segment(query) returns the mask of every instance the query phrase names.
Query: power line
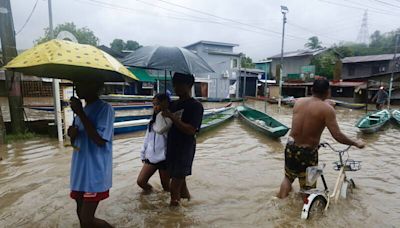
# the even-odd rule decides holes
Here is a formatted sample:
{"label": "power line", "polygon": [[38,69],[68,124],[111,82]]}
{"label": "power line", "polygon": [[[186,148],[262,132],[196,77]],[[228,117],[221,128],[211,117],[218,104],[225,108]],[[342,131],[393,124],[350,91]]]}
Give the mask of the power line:
{"label": "power line", "polygon": [[[182,21],[188,21],[197,22],[210,23],[217,24],[225,26],[228,26],[237,29],[250,32],[255,33],[266,36],[271,36],[268,33],[256,30],[248,29],[249,28],[240,27],[218,21],[214,21],[207,18],[205,18],[194,16],[195,19],[196,18],[200,18],[204,20],[196,20],[189,18],[185,18],[175,17],[167,15],[164,15],[165,17]],[[122,6],[97,0],[77,0],[75,1],[79,1],[94,5],[116,10],[129,11],[138,11],[137,9],[129,8]],[[180,11],[176,11],[156,5],[138,0],[136,0],[136,1],[159,8],[160,8],[169,12],[169,11],[176,12],[180,14],[185,14]],[[307,38],[295,37],[293,35],[292,39],[295,38],[303,40]],[[187,14],[184,15],[187,15],[193,18],[193,15]],[[142,13],[147,11],[144,11],[140,10],[141,14]],[[153,13],[148,13],[151,14],[155,14]],[[278,33],[279,35],[280,37],[280,33]]]}
{"label": "power line", "polygon": [[392,7],[400,8],[400,6],[387,2],[379,0],[375,0],[375,1],[380,3],[384,5],[386,5]]}
{"label": "power line", "polygon": [[365,11],[363,10],[367,9],[371,12],[384,15],[391,16],[399,17],[400,15],[396,14],[394,14],[391,12],[375,8],[367,7],[364,8],[356,6],[339,3],[326,0],[318,0],[321,2],[333,5],[340,6],[348,8],[350,8]]}
{"label": "power line", "polygon": [[38,3],[38,0],[36,0],[36,1],[28,17],[22,27],[16,32],[16,36],[21,32],[22,32],[25,27],[30,20],[35,10]]}
{"label": "power line", "polygon": [[[167,4],[171,5],[188,10],[194,12],[205,15],[209,16],[223,20],[228,21],[239,24],[245,26],[253,27],[254,28],[268,32],[280,35],[282,34],[279,32],[268,29],[258,26],[253,25],[251,24],[245,23],[228,18],[223,17],[206,12],[195,9],[181,5],[174,3],[162,0],[158,0],[160,1]],[[288,34],[287,36],[295,38],[302,39],[302,40],[305,38],[303,38]]]}

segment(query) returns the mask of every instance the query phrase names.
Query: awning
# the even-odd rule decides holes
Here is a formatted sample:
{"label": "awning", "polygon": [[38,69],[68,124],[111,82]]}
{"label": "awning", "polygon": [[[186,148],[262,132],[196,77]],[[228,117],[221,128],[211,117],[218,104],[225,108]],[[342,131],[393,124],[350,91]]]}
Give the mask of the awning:
{"label": "awning", "polygon": [[[150,75],[145,69],[141,68],[133,68],[129,67],[128,69],[136,76],[138,77],[140,82],[146,82],[155,83],[158,81],[156,80],[163,81],[165,80],[164,74],[159,74],[159,76],[155,75]],[[167,81],[170,81],[171,79],[171,78],[168,74],[167,76]]]}

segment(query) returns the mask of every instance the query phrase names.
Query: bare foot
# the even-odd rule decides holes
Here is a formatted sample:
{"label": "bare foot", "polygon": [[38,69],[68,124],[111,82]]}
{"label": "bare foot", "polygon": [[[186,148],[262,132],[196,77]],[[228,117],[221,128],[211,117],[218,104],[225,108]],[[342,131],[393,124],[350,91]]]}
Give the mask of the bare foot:
{"label": "bare foot", "polygon": [[189,193],[184,193],[186,194],[182,193],[181,196],[181,198],[186,199],[189,201],[190,201],[191,197]]}
{"label": "bare foot", "polygon": [[170,206],[172,207],[176,207],[181,205],[180,204],[179,200],[171,200],[170,202]]}

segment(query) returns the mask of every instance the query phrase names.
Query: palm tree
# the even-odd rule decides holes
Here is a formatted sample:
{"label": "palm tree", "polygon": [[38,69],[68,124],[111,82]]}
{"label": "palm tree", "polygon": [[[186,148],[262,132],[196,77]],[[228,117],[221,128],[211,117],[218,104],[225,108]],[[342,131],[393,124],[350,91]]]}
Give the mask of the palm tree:
{"label": "palm tree", "polygon": [[322,48],[321,44],[322,44],[321,40],[320,42],[317,36],[314,36],[309,38],[307,44],[306,42],[305,47],[307,47],[311,49],[315,49]]}

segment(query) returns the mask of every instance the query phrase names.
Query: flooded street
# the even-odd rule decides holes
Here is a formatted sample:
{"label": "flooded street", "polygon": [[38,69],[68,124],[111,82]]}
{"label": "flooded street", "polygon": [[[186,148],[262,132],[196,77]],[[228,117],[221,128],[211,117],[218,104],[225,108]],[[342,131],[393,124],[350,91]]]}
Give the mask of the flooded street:
{"label": "flooded street", "polygon": [[[279,140],[272,140],[248,127],[240,119],[235,119],[199,136],[193,170],[193,175],[188,178],[188,183],[193,199],[189,202],[183,201],[181,208],[173,209],[168,208],[169,194],[161,192],[161,187],[158,175],[154,175],[150,181],[157,192],[145,196],[136,184],[136,178],[142,165],[139,157],[145,132],[115,137],[114,143],[114,177],[109,199],[102,201],[96,214],[117,227],[285,227],[397,227],[400,223],[400,192],[399,155],[400,128],[390,124],[382,131],[373,135],[361,135],[353,125],[365,112],[337,108],[337,116],[341,128],[347,135],[364,139],[368,143],[364,150],[353,148],[349,151],[351,159],[362,161],[362,170],[348,173],[355,181],[357,187],[350,199],[331,205],[326,215],[318,221],[304,221],[300,219],[302,200],[296,193],[299,189],[297,179],[294,185],[294,191],[287,200],[274,200],[283,176],[284,158],[283,150],[287,135]],[[1,148],[0,175],[0,227],[79,227],[75,211],[75,202],[69,198],[69,174],[72,148],[60,146],[54,139],[43,138],[35,140],[14,143]],[[325,174],[329,188],[334,188],[337,172],[333,170],[332,163],[338,159],[337,155],[328,149],[320,149],[320,163],[326,163]],[[278,113],[277,106],[268,105],[267,113],[289,126],[291,122],[291,109],[285,107]],[[326,129],[322,138],[340,148],[344,148],[334,141]],[[264,111],[264,102],[248,102],[249,106]],[[208,107],[222,106],[220,104],[204,104]],[[318,182],[319,188],[323,184]]]}

